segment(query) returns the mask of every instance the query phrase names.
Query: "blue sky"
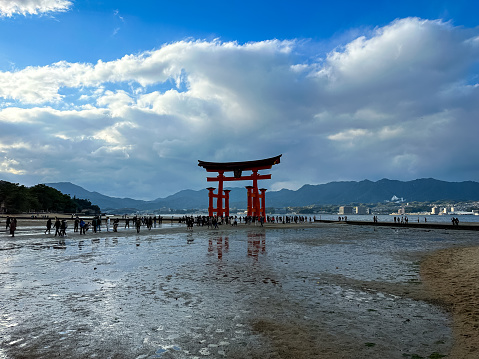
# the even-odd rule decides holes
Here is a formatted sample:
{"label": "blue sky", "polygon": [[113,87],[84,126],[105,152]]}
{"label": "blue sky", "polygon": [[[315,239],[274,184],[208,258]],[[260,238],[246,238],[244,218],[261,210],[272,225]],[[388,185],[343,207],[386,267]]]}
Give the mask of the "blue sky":
{"label": "blue sky", "polygon": [[405,180],[428,177],[452,181],[479,180],[479,153],[476,149],[479,130],[479,37],[478,2],[469,1],[345,1],[327,2],[295,1],[211,1],[207,2],[22,0],[18,1],[0,0],[0,179],[32,186],[38,183],[68,181],[111,196],[150,199],[166,196],[182,189],[200,189],[208,186],[205,171],[197,166],[197,161],[234,161],[258,159],[283,153],[282,163],[271,170],[273,179],[262,184],[270,190],[337,181],[387,178]]}

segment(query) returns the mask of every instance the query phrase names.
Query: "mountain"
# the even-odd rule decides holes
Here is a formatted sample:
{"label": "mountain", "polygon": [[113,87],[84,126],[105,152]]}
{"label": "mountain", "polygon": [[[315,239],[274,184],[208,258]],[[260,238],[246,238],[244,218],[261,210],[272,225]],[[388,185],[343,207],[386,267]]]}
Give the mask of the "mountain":
{"label": "mountain", "polygon": [[[422,202],[444,200],[457,201],[479,201],[479,183],[471,181],[459,182],[448,182],[429,178],[403,182],[395,180],[383,179],[376,182],[365,180],[358,182],[353,181],[335,182],[317,185],[306,185],[295,191],[286,189],[266,192],[266,207],[296,207],[318,204],[326,204],[343,205],[353,203],[377,203],[390,200],[395,196],[410,202],[417,201]],[[174,209],[206,209],[208,205],[208,191],[205,189],[197,191],[191,190],[183,190],[164,198],[160,198],[150,201],[145,201],[128,198],[118,198],[106,196],[96,192],[91,192],[69,182],[46,183],[46,185],[54,188],[65,194],[83,199],[87,199],[99,206],[103,211],[114,210],[127,213],[137,210],[157,210],[164,207]],[[242,188],[230,188],[230,208],[246,209],[246,190]]]}
{"label": "mountain", "polygon": [[98,205],[102,210],[112,208],[110,209],[123,208],[137,208],[144,205],[146,201],[132,199],[130,198],[121,198],[111,197],[101,194],[97,192],[91,192],[77,185],[73,184],[69,182],[60,182],[58,183],[44,183],[48,186],[58,190],[64,194],[70,195],[70,197],[74,197],[82,199],[88,199],[94,204]]}
{"label": "mountain", "polygon": [[303,206],[315,204],[335,204],[339,205],[353,203],[377,203],[390,200],[395,196],[410,201],[429,202],[441,200],[462,201],[479,201],[479,183],[471,181],[461,182],[447,182],[429,178],[403,182],[395,180],[384,179],[374,182],[367,180],[356,182],[332,182],[320,185],[305,185],[296,191],[283,190],[269,193],[267,205],[276,207],[293,206]]}

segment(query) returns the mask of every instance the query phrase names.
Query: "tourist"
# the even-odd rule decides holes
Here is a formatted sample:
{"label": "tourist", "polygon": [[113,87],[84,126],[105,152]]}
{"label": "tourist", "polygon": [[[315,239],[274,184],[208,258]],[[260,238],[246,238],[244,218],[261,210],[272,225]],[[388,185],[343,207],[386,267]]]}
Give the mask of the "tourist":
{"label": "tourist", "polygon": [[63,219],[61,223],[60,232],[60,236],[66,236],[66,233],[67,223],[65,219]]}
{"label": "tourist", "polygon": [[85,223],[83,219],[80,219],[79,225],[80,227],[80,235],[83,234],[85,234]]}
{"label": "tourist", "polygon": [[141,221],[138,217],[135,222],[136,222],[136,227],[137,233],[140,233],[141,223]]}
{"label": "tourist", "polygon": [[97,231],[100,232],[101,232],[101,216],[100,216],[98,217],[97,218],[97,223],[96,221],[97,227]]}
{"label": "tourist", "polygon": [[106,224],[107,232],[109,232],[110,223],[110,219],[108,216],[106,219]]}
{"label": "tourist", "polygon": [[61,233],[60,228],[61,227],[61,223],[59,219],[57,218],[59,217],[55,217],[55,221],[54,225],[55,231],[55,236],[59,235],[60,237]]}
{"label": "tourist", "polygon": [[46,233],[47,235],[47,231],[49,235],[51,232],[52,222],[51,218],[48,218],[46,225],[45,235]]}
{"label": "tourist", "polygon": [[17,221],[15,217],[13,217],[10,222],[9,224],[10,230],[10,235],[11,233],[12,237],[14,237],[14,233],[17,227]]}

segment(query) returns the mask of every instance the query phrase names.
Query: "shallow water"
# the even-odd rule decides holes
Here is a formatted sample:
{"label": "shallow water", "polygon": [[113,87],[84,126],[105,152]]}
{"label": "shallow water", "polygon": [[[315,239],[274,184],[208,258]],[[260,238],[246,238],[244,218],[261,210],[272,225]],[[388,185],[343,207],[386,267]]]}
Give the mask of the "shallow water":
{"label": "shallow water", "polygon": [[[259,319],[301,323],[314,331],[325,331],[340,338],[349,338],[351,346],[358,346],[358,357],[378,358],[387,353],[390,358],[400,358],[407,354],[429,355],[433,352],[447,353],[451,343],[450,320],[443,311],[427,303],[348,284],[375,281],[389,283],[406,283],[419,281],[417,258],[423,253],[450,246],[476,243],[476,233],[435,231],[333,225],[311,228],[261,230],[256,227],[246,230],[169,233],[158,231],[145,236],[123,235],[82,240],[75,234],[68,235],[60,246],[56,239],[28,235],[0,238],[0,358],[34,357],[39,358],[63,357],[72,358],[184,358],[207,357],[275,357],[271,342],[252,330],[252,322]],[[364,343],[374,343],[381,354],[366,351]]]}

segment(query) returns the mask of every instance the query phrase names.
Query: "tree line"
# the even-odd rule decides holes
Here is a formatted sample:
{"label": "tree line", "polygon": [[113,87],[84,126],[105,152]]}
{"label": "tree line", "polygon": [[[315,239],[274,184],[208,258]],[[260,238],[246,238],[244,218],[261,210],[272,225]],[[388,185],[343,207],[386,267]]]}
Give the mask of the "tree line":
{"label": "tree line", "polygon": [[41,184],[29,187],[16,183],[12,183],[5,181],[0,181],[0,205],[2,212],[14,214],[16,213],[35,212],[77,213],[84,210],[88,210],[93,213],[99,213],[100,209],[97,205],[93,205],[89,200],[84,199],[72,198],[68,195],[62,193],[54,188]]}

